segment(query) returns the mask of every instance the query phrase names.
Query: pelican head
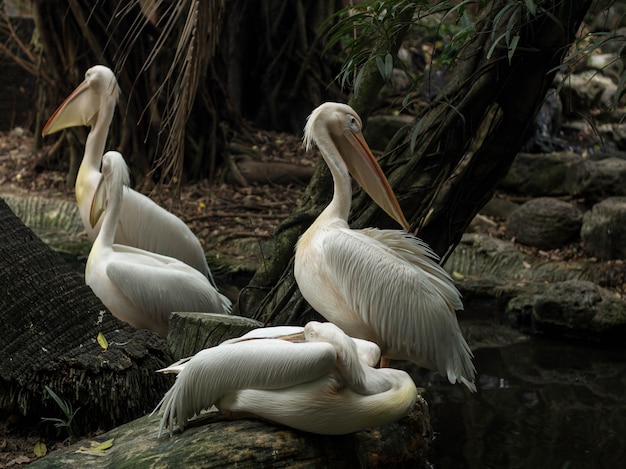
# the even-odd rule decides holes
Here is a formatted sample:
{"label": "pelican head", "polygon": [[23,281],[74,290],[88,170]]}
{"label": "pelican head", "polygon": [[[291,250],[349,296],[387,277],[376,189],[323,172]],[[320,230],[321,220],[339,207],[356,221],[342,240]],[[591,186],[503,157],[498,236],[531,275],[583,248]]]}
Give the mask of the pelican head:
{"label": "pelican head", "polygon": [[307,151],[315,143],[329,166],[336,182],[339,175],[345,167],[361,186],[384,211],[399,223],[407,232],[410,227],[401,209],[394,193],[388,181],[373,155],[362,134],[362,122],[359,116],[350,106],[340,103],[329,102],[321,105],[313,111],[308,118],[304,131],[304,144]]}
{"label": "pelican head", "polygon": [[101,65],[96,65],[87,70],[84,81],[66,98],[49,119],[42,130],[42,137],[69,127],[80,126],[94,126],[101,108],[108,105],[114,107],[119,98],[120,90],[114,74],[108,67]]}
{"label": "pelican head", "polygon": [[116,151],[109,151],[103,155],[102,164],[102,174],[93,198],[90,211],[90,221],[92,228],[97,224],[104,210],[106,198],[110,197],[111,191],[118,187],[120,191],[125,187],[128,187],[130,183],[129,169],[122,155]]}

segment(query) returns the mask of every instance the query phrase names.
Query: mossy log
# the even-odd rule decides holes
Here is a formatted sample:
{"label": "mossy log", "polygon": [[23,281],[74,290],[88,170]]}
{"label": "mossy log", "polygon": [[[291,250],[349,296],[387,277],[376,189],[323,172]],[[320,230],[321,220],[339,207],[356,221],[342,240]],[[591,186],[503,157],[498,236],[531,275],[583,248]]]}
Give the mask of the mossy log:
{"label": "mossy log", "polygon": [[[134,419],[153,409],[172,382],[172,378],[154,372],[173,361],[165,342],[152,332],[136,330],[112,316],[84,282],[82,276],[67,264],[14,215],[4,200],[0,199],[0,319],[4,329],[0,337],[0,412],[15,412],[37,420],[41,417],[64,417],[57,405],[45,389],[46,385],[75,409],[80,408],[73,421],[80,431],[108,428]],[[99,332],[108,340],[108,348],[102,348],[97,339]]]}
{"label": "mossy log", "polygon": [[310,468],[330,467],[369,468],[409,467],[414,468],[426,467],[425,459],[432,440],[432,434],[427,405],[423,398],[418,398],[415,408],[407,417],[386,426],[343,436],[321,436],[293,430],[286,427],[251,419],[230,421],[217,412],[209,412],[205,414],[182,433],[158,437],[159,416],[149,416],[138,419],[97,437],[97,444],[113,439],[113,444],[109,449],[88,454],[83,450],[92,447],[91,441],[82,441],[61,450],[56,451],[31,464],[31,468],[50,468],[67,467],[96,468],[149,467],[153,469],[175,467],[196,468],[247,467],[287,467]]}

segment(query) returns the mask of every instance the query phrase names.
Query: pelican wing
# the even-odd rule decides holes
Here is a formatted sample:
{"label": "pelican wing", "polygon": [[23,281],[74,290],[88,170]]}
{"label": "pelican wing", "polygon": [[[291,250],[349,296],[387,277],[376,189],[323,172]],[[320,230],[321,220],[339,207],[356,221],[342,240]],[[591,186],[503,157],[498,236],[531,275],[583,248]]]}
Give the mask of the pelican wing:
{"label": "pelican wing", "polygon": [[396,230],[383,230],[375,228],[366,228],[357,231],[379,242],[381,247],[385,249],[390,254],[422,270],[433,287],[444,297],[446,302],[456,311],[464,309],[459,292],[449,274],[439,264],[439,258],[424,241],[408,233]]}
{"label": "pelican wing", "polygon": [[202,246],[197,238],[185,223],[180,219],[157,204],[152,200],[144,195],[131,189],[124,189],[124,203],[123,203],[115,239],[115,243],[134,246],[151,252],[155,252],[178,259],[193,267],[209,278],[211,282],[215,287]]}
{"label": "pelican wing", "polygon": [[[127,260],[114,260],[107,265],[107,274],[113,284],[132,302],[158,322],[166,320],[173,311],[189,311],[223,313],[228,313],[230,306],[228,299],[219,293],[202,275],[185,265],[168,258],[171,262],[163,266],[134,262],[135,257],[130,255],[134,249],[127,247],[122,247],[122,252],[127,256]],[[119,244],[114,246],[119,249]]]}
{"label": "pelican wing", "polygon": [[[365,330],[376,331],[375,336],[365,338],[378,341],[385,356],[402,359],[413,359],[420,356],[420,366],[437,369],[454,383],[462,377],[473,377],[475,372],[470,358],[471,352],[460,331],[454,311],[461,306],[460,295],[445,272],[434,260],[433,253],[416,239],[396,230],[353,230],[347,229],[332,230],[332,234],[323,238],[320,252],[323,257],[320,261],[329,284],[335,288],[335,294],[343,304],[343,308],[359,316]],[[356,331],[346,330],[347,334],[354,335]]]}
{"label": "pelican wing", "polygon": [[158,407],[163,413],[159,430],[159,436],[167,426],[170,434],[176,424],[183,429],[190,418],[215,404],[228,393],[244,389],[279,390],[315,380],[330,372],[335,367],[336,355],[334,347],[327,343],[300,343],[296,344],[276,339],[259,339],[235,343],[223,344],[199,352],[187,362],[178,375],[175,383],[166,394]]}

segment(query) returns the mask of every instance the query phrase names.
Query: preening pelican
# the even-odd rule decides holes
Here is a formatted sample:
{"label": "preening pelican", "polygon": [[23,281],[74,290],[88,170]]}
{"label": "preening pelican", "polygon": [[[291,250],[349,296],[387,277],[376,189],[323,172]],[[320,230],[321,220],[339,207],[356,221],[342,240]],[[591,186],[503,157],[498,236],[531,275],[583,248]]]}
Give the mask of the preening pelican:
{"label": "preening pelican", "polygon": [[472,354],[459,328],[455,311],[463,309],[460,295],[451,278],[437,262],[437,256],[424,242],[404,231],[371,229],[351,230],[347,222],[351,203],[351,173],[380,207],[408,230],[408,225],[390,186],[361,133],[361,120],[354,110],[346,104],[325,103],[312,112],[305,127],[304,142],[307,149],[316,143],[334,178],[334,194],[331,202],[299,240],[296,246],[294,271],[296,280],[303,296],[316,311],[351,336],[369,340],[379,345],[384,359],[398,359],[409,360],[423,367],[437,370],[452,382],[461,381],[472,391],[476,390],[474,383],[475,369],[471,360]]}
{"label": "preening pelican", "polygon": [[[86,72],[85,79],[65,100],[53,114],[43,128],[42,137],[68,127],[83,126],[91,127],[85,146],[85,152],[77,175],[75,191],[81,219],[91,240],[95,239],[100,228],[99,224],[93,228],[89,222],[89,214],[95,190],[101,178],[100,168],[109,129],[120,92],[115,76],[109,68],[98,64]],[[120,244],[132,246],[179,259],[197,269],[212,280],[204,251],[197,238],[183,221],[157,204],[149,198],[131,189],[126,188],[115,241]]]}
{"label": "preening pelican", "polygon": [[[174,311],[192,311],[229,314],[230,310],[230,300],[218,292],[207,277],[189,265],[176,259],[129,246],[113,244],[123,199],[130,192],[122,190],[129,180],[128,168],[121,154],[112,150],[103,156],[102,172],[107,201],[99,234],[93,244],[86,264],[85,279],[87,283],[113,315],[139,329],[151,329],[164,338],[167,334],[170,313]],[[102,211],[96,210],[91,213],[91,223],[97,223]],[[95,192],[100,192],[101,185]]]}
{"label": "preening pelican", "polygon": [[[417,396],[416,387],[409,375],[403,371],[390,368],[375,369],[361,357],[370,357],[374,344],[353,340],[332,323],[309,322],[305,327],[283,327],[258,329],[237,339],[227,341],[215,347],[200,351],[189,360],[161,371],[178,373],[176,381],[158,406],[163,412],[158,435],[167,429],[171,435],[175,425],[183,429],[191,417],[214,405],[229,418],[256,417],[308,432],[322,434],[344,434],[390,423],[406,415],[413,409]],[[298,336],[305,341],[292,342]]]}

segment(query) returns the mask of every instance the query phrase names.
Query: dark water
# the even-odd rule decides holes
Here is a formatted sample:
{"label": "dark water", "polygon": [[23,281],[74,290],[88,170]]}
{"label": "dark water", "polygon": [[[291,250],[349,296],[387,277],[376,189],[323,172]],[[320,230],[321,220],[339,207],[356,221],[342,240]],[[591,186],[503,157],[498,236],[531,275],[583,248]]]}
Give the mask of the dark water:
{"label": "dark water", "polygon": [[417,371],[413,372],[416,382],[426,385],[435,435],[430,461],[435,469],[454,468],[609,468],[626,467],[626,350],[606,349],[533,337],[528,342],[499,348],[482,349],[475,352],[475,364],[479,374],[478,393],[472,394],[459,385],[452,386],[438,376]]}

